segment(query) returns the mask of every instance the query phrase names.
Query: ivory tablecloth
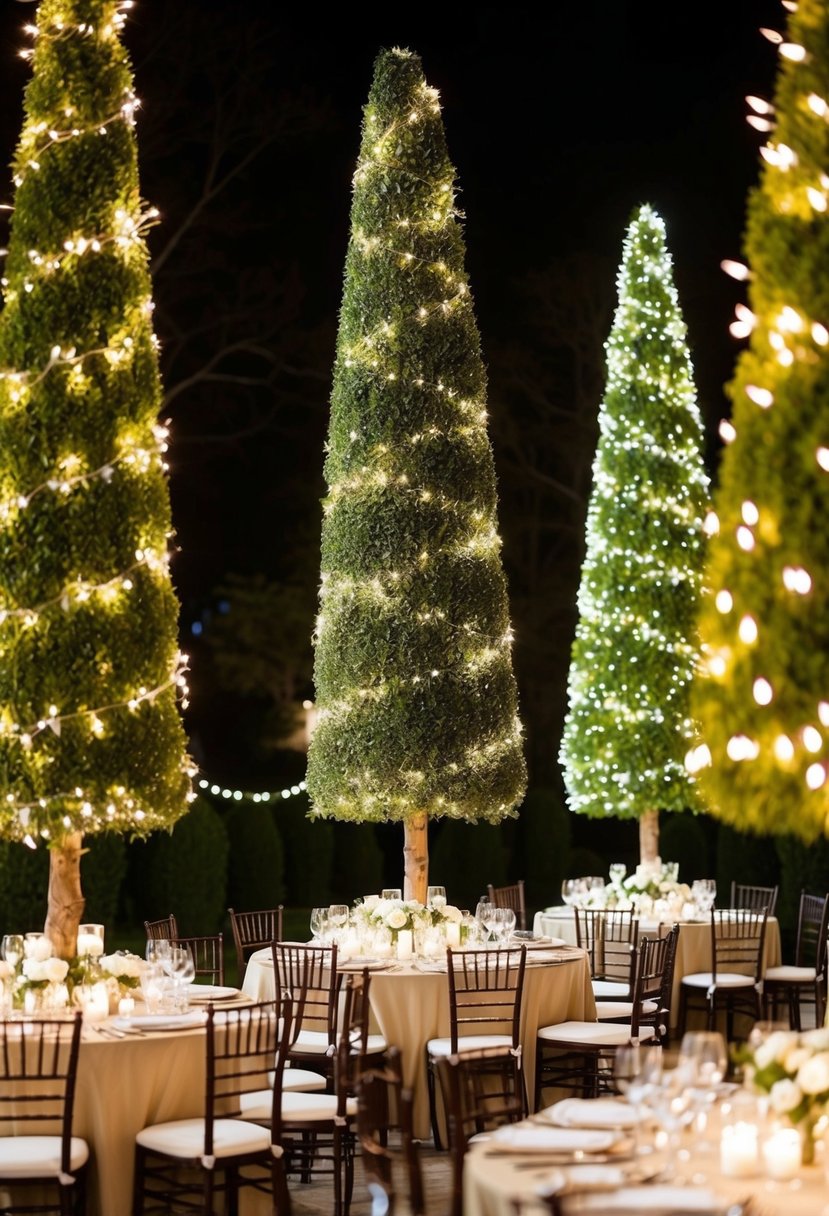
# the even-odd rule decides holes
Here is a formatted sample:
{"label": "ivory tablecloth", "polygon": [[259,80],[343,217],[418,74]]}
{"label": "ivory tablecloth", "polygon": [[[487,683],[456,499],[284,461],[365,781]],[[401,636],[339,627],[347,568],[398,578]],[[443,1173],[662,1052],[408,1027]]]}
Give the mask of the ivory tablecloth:
{"label": "ivory tablecloth", "polygon": [[[679,921],[680,925],[671,1002],[670,1020],[671,1028],[675,1030],[678,1020],[680,988],[681,980],[684,975],[711,970],[711,936],[710,920],[702,922]],[[575,944],[576,938],[574,916],[571,908],[563,906],[536,913],[533,926],[536,934],[556,937]],[[763,969],[779,965],[782,960],[779,923],[776,918],[768,918],[764,942]],[[657,933],[659,922],[642,917],[640,921],[640,934]]]}
{"label": "ivory tablecloth", "polygon": [[[445,971],[439,973],[419,971],[416,964],[400,964],[396,970],[371,972],[370,1002],[376,1030],[384,1036],[385,1042],[401,1049],[405,1084],[413,1088],[415,1135],[424,1139],[431,1137],[425,1061],[425,1044],[431,1038],[449,1034],[448,978]],[[561,955],[563,961],[552,964],[532,964],[530,951],[525,975],[520,1034],[523,1063],[532,1102],[536,1033],[539,1027],[569,1020],[595,1020],[595,1003],[591,987],[586,951],[572,951]],[[253,953],[246,968],[242,990],[255,1000],[269,999],[275,994],[271,951],[267,948]]]}

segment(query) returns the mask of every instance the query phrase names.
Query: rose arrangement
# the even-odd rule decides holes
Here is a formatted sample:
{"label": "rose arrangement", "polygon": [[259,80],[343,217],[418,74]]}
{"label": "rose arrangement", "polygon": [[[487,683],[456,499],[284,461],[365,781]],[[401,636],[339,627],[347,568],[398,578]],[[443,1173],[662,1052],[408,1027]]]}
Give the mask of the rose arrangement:
{"label": "rose arrangement", "polygon": [[687,884],[678,882],[678,863],[664,863],[658,858],[653,861],[640,863],[632,874],[626,875],[624,865],[615,865],[611,867],[610,881],[602,888],[592,888],[586,896],[585,907],[634,909],[641,914],[650,914],[661,900],[665,910],[678,917],[691,899],[691,889]]}
{"label": "rose arrangement", "polygon": [[767,1094],[770,1107],[775,1114],[783,1116],[802,1130],[803,1161],[812,1160],[814,1152],[813,1127],[829,1108],[829,1027],[805,1032],[775,1031],[759,1042],[736,1045],[732,1053],[736,1064],[742,1065],[744,1083],[756,1092]]}
{"label": "rose arrangement", "polygon": [[354,906],[352,915],[357,926],[371,930],[387,928],[395,939],[398,931],[424,929],[435,926],[439,927],[448,922],[462,922],[462,912],[456,907],[449,904],[426,906],[417,901],[389,900],[369,897]]}
{"label": "rose arrangement", "polygon": [[15,968],[3,961],[0,977],[11,986],[12,1001],[18,1007],[26,1005],[26,993],[31,992],[43,1003],[54,1008],[64,1007],[71,1003],[74,991],[82,985],[97,980],[104,980],[114,986],[114,996],[121,991],[138,987],[144,960],[127,952],[118,952],[110,956],[97,957],[98,951],[92,950],[69,961],[54,956],[52,942],[45,936],[27,937],[24,943],[24,956]]}

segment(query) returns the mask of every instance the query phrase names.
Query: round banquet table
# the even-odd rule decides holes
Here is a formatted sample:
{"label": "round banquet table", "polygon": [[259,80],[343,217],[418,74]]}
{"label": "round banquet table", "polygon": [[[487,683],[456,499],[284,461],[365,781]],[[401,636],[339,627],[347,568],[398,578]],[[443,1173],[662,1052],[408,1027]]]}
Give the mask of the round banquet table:
{"label": "round banquet table", "polygon": [[[700,1203],[704,1191],[713,1192],[720,1216],[731,1203],[745,1202],[748,1195],[756,1196],[757,1207],[750,1210],[758,1216],[821,1216],[827,1212],[827,1189],[823,1164],[802,1167],[793,1183],[768,1181],[762,1177],[738,1178],[722,1176],[716,1155],[693,1153],[688,1161],[679,1165],[684,1176],[691,1177],[699,1170],[704,1178],[699,1191],[687,1182],[673,1184],[683,1186],[683,1211],[709,1216],[713,1209]],[[464,1160],[463,1191],[463,1216],[516,1216],[516,1201],[520,1201],[521,1216],[549,1216],[550,1208],[532,1200],[561,1167],[545,1163],[541,1154],[536,1158],[537,1168],[533,1168],[532,1157],[516,1155],[490,1156],[484,1143],[471,1146]],[[642,1216],[643,1206],[614,1209],[610,1193],[589,1195],[591,1216],[600,1216],[618,1210],[626,1216]],[[659,1216],[678,1212],[672,1204],[670,1208],[660,1207]],[[648,1206],[647,1212],[656,1212],[656,1207]]]}
{"label": "round banquet table", "polygon": [[[90,1216],[129,1216],[131,1211],[136,1133],[149,1124],[203,1115],[205,1087],[205,1033],[203,1028],[131,1034],[120,1039],[104,1038],[92,1024],[84,1024],[79,1055],[74,1111],[73,1134],[89,1141],[91,1154],[87,1209]],[[263,1216],[271,1211],[270,1198],[245,1187],[240,1194],[240,1212],[247,1216]],[[136,1003],[136,1013],[144,1013],[143,1006]]]}
{"label": "round banquet table", "polygon": [[[684,975],[710,971],[712,963],[711,952],[711,920],[704,921],[678,921],[680,926],[671,999],[670,1021],[671,1029],[677,1029],[681,980]],[[555,937],[574,944],[576,939],[574,914],[571,907],[561,906],[546,909],[535,914],[533,927],[536,934]],[[782,960],[780,929],[778,919],[771,917],[767,919],[763,951],[763,969],[779,965]],[[656,933],[663,922],[642,917],[640,921],[640,934]]]}
{"label": "round banquet table", "polygon": [[[372,971],[369,994],[374,1033],[381,1033],[387,1044],[397,1046],[402,1052],[404,1083],[414,1091],[414,1135],[425,1140],[431,1136],[424,1046],[430,1038],[449,1035],[448,980],[445,967],[441,972],[422,970],[416,962],[392,964],[386,969]],[[595,1006],[586,951],[570,948],[559,951],[538,951],[539,957],[555,955],[555,961],[533,963],[533,951],[528,949],[520,1026],[523,1065],[532,1103],[536,1037],[539,1027],[569,1020],[595,1020]],[[254,1000],[272,999],[275,991],[272,954],[268,947],[252,954],[246,969],[242,990]],[[341,964],[339,971],[360,970],[359,962]]]}

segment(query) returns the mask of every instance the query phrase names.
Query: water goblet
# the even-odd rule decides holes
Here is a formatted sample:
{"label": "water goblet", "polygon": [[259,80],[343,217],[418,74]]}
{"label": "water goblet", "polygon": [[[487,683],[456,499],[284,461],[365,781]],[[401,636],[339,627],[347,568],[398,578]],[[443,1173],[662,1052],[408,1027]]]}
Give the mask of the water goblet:
{"label": "water goblet", "polygon": [[636,1115],[634,1134],[636,1155],[653,1152],[653,1145],[642,1143],[641,1126],[644,1103],[652,1087],[660,1082],[662,1070],[662,1048],[657,1044],[644,1044],[634,1042],[617,1048],[614,1057],[614,1079],[616,1086],[633,1107]]}
{"label": "water goblet", "polygon": [[490,908],[490,901],[487,897],[483,896],[478,901],[476,907],[475,917],[481,926],[484,925],[487,909]]}
{"label": "water goblet", "polygon": [[609,869],[609,876],[613,885],[619,885],[626,875],[627,869],[625,863],[617,863],[610,864]]}
{"label": "water goblet", "polygon": [[[719,1084],[725,1079],[728,1066],[728,1055],[726,1041],[721,1033],[713,1031],[690,1031],[683,1035],[678,1055],[678,1065],[687,1066],[692,1082],[691,1094],[694,1120],[700,1132],[704,1132],[708,1124],[708,1108],[717,1101]],[[713,1147],[706,1141],[698,1138],[695,1143],[697,1150],[704,1151]]]}
{"label": "water goblet", "polygon": [[173,946],[171,950],[171,977],[173,981],[173,997],[176,1008],[185,1012],[189,1004],[189,986],[195,979],[195,966],[192,952],[189,946]]}
{"label": "water goblet", "polygon": [[498,931],[500,935],[500,939],[504,944],[508,943],[515,929],[516,923],[516,914],[514,909],[506,907],[498,909]]}
{"label": "water goblet", "polygon": [[666,1135],[666,1159],[664,1173],[666,1180],[680,1184],[686,1180],[677,1172],[677,1162],[680,1156],[680,1143],[682,1130],[688,1126],[695,1114],[692,1107],[693,1087],[693,1074],[686,1061],[669,1070],[663,1069],[658,1083],[652,1086],[644,1096],[645,1104],[654,1111]]}
{"label": "water goblet", "polygon": [[441,908],[445,906],[447,901],[445,887],[437,885],[430,885],[427,889],[427,906],[434,908]]}
{"label": "water goblet", "polygon": [[6,934],[2,940],[2,956],[12,969],[15,969],[23,957],[24,947],[24,940],[22,934]]}
{"label": "water goblet", "polygon": [[328,909],[328,922],[333,935],[336,939],[347,924],[349,916],[349,909],[347,904],[331,904]]}
{"label": "water goblet", "polygon": [[329,909],[326,907],[316,907],[311,909],[310,922],[310,928],[314,941],[319,944],[323,943],[328,928],[329,918]]}

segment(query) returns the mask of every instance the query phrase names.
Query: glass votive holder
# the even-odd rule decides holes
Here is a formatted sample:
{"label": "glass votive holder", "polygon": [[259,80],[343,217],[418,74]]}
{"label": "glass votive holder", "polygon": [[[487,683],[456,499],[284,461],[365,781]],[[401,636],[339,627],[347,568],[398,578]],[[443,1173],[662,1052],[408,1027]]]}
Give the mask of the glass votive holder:
{"label": "glass votive holder", "polygon": [[724,1176],[742,1178],[754,1177],[760,1172],[760,1127],[762,1115],[756,1096],[745,1090],[738,1090],[720,1105],[720,1169]]}
{"label": "glass votive holder", "polygon": [[772,1124],[762,1142],[761,1147],[765,1176],[773,1181],[789,1181],[797,1178],[802,1164],[802,1144],[801,1133],[795,1127]]}
{"label": "glass votive holder", "polygon": [[77,952],[79,957],[98,958],[104,953],[104,925],[95,923],[83,923],[78,926],[77,943]]}

